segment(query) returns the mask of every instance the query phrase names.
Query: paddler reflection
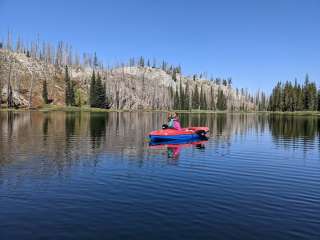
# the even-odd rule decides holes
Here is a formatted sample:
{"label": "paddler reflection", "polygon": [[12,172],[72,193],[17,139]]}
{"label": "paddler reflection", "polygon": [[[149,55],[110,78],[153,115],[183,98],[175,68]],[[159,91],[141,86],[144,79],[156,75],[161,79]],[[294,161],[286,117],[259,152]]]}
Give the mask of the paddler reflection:
{"label": "paddler reflection", "polygon": [[180,155],[183,148],[192,147],[194,147],[198,149],[205,149],[205,142],[208,142],[206,141],[200,141],[188,142],[180,143],[173,141],[169,141],[171,142],[163,142],[155,144],[156,143],[150,143],[149,146],[153,149],[161,149],[166,150],[167,159],[178,160]]}

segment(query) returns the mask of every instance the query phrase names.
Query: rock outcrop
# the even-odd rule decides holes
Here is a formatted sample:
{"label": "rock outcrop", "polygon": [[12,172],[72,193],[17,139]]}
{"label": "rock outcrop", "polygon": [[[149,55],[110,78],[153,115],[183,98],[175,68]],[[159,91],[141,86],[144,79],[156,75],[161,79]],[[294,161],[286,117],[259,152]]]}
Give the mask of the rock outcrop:
{"label": "rock outcrop", "polygon": [[[230,86],[221,85],[209,80],[199,79],[195,79],[177,74],[175,81],[171,75],[164,71],[158,68],[144,67],[130,67],[125,66],[106,70],[104,69],[97,69],[103,80],[106,84],[107,97],[111,103],[111,107],[117,109],[172,109],[174,106],[174,94],[176,90],[180,91],[181,87],[186,90],[187,85],[189,100],[196,87],[203,90],[207,103],[217,102],[218,90],[222,90],[227,99],[227,105],[228,109],[237,110],[244,108],[250,110],[255,109],[255,104],[250,101],[248,96],[237,91]],[[60,105],[64,105],[65,92],[64,71],[64,67],[46,63],[37,59],[29,57],[22,53],[16,53],[4,49],[0,49],[0,93],[3,102],[7,99],[9,86],[11,86],[14,105],[18,107],[24,107],[37,108],[43,105],[42,93],[43,81],[47,81],[49,99],[52,99],[53,104]],[[93,69],[73,66],[69,67],[71,79],[76,83],[76,87],[83,95],[82,99],[87,100],[90,87],[90,80]]]}

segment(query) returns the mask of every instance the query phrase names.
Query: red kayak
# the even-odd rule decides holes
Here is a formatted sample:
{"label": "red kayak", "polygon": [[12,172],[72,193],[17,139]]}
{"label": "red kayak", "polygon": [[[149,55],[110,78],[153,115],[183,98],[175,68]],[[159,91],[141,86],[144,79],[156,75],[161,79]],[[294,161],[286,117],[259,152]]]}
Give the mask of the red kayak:
{"label": "red kayak", "polygon": [[169,128],[165,129],[157,130],[150,132],[149,135],[151,141],[162,141],[183,140],[190,140],[195,139],[206,138],[206,134],[209,132],[209,128],[205,127],[190,127],[188,128],[183,128],[180,130],[173,129]]}
{"label": "red kayak", "polygon": [[194,141],[182,141],[176,140],[178,141],[171,141],[165,142],[167,141],[156,142],[149,145],[150,148],[152,149],[156,149],[173,148],[178,148],[176,147],[184,148],[191,147],[199,145],[202,145],[206,143],[208,141],[206,140],[201,140],[198,139]]}

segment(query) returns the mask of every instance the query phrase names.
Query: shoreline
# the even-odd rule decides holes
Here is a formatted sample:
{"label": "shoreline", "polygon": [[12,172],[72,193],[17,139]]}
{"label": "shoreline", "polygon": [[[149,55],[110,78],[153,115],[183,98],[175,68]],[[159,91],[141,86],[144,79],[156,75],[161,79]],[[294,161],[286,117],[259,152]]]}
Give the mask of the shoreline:
{"label": "shoreline", "polygon": [[166,112],[164,113],[173,112],[181,113],[196,114],[269,114],[284,115],[307,116],[320,116],[320,111],[302,111],[288,112],[274,111],[276,112],[270,111],[222,111],[200,110],[166,110],[144,109],[136,109],[132,110],[126,109],[107,109],[93,108],[86,106],[81,107],[61,106],[46,106],[46,107],[34,109],[22,108],[18,109],[0,108],[0,112],[52,112],[56,111],[71,112],[94,112],[98,113],[117,112],[119,113],[124,112]]}

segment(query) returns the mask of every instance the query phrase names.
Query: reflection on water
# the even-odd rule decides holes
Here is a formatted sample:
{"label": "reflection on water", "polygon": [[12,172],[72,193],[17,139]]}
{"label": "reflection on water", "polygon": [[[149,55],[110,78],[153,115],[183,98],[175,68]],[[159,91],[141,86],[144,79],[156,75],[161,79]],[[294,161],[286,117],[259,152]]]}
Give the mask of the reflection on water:
{"label": "reflection on water", "polygon": [[90,116],[90,135],[93,149],[98,148],[100,148],[102,142],[103,143],[104,143],[106,139],[106,127],[108,123],[108,114],[100,114],[92,113]]}
{"label": "reflection on water", "polygon": [[168,239],[220,239],[315,239],[319,236],[320,168],[320,121],[318,117],[310,117],[264,114],[180,114],[182,126],[209,126],[209,141],[193,142],[168,142],[155,145],[148,142],[148,132],[160,128],[167,119],[166,113],[137,113],[34,112],[0,112],[0,225],[1,239],[98,239],[102,238],[117,239]]}
{"label": "reflection on water", "polygon": [[320,122],[318,117],[308,117],[288,115],[271,115],[269,118],[269,123],[273,138],[275,143],[282,146],[287,147],[300,148],[303,146],[304,150],[308,150],[308,148],[314,148],[317,143],[317,139],[319,139],[320,126]]}
{"label": "reflection on water", "polygon": [[[129,155],[139,156],[142,160],[146,155],[153,153],[146,146],[148,132],[160,128],[162,123],[166,122],[166,115],[159,113],[77,113],[71,112],[67,113],[61,112],[48,113],[34,112],[27,113],[9,112],[0,114],[1,144],[0,149],[2,157],[1,163],[17,160],[24,157],[23,152],[36,155],[46,154],[61,161],[85,154],[107,151]],[[206,126],[210,127],[211,142],[217,147],[229,147],[233,136],[243,136],[254,133],[258,135],[270,131],[273,141],[277,146],[299,148],[306,150],[319,146],[319,137],[320,121],[318,117],[307,117],[284,115],[223,114],[180,114],[182,126]],[[185,145],[178,145],[169,147],[168,156],[176,159]]]}
{"label": "reflection on water", "polygon": [[181,140],[164,141],[158,142],[150,142],[149,145],[151,149],[165,150],[168,159],[172,159],[177,160],[183,148],[187,148],[192,147],[198,149],[204,150],[205,148],[205,144],[208,140],[204,140],[196,139],[192,141],[188,140],[189,141]]}

